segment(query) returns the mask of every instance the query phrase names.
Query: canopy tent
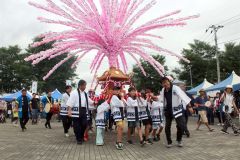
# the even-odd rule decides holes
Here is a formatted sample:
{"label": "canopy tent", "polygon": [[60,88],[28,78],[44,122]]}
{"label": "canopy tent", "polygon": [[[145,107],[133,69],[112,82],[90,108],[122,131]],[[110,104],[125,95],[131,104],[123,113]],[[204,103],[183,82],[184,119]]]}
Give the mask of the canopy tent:
{"label": "canopy tent", "polygon": [[[17,92],[12,94],[9,94],[5,96],[1,97],[1,99],[7,101],[11,101],[18,98],[18,97],[22,95],[22,91],[21,90]],[[32,94],[28,91],[27,92],[27,96],[30,98],[32,98]]]}
{"label": "canopy tent", "polygon": [[55,89],[52,93],[52,97],[55,99],[61,99],[62,98],[62,94],[60,93],[58,89]]}
{"label": "canopy tent", "polygon": [[222,90],[224,90],[227,85],[234,85],[239,83],[240,81],[240,77],[233,71],[231,75],[226,79],[215,85],[206,89],[206,91]]}
{"label": "canopy tent", "polygon": [[0,100],[8,101],[12,101],[13,97],[12,99],[11,96],[13,93],[9,94],[7,94],[1,95]]}
{"label": "canopy tent", "polygon": [[204,81],[202,83],[195,87],[190,90],[189,90],[186,92],[192,95],[197,95],[199,91],[199,90],[204,89],[206,89],[214,85],[210,83],[206,80],[208,79],[204,79]]}
{"label": "canopy tent", "polygon": [[240,90],[240,83],[233,85],[233,90],[236,91]]}

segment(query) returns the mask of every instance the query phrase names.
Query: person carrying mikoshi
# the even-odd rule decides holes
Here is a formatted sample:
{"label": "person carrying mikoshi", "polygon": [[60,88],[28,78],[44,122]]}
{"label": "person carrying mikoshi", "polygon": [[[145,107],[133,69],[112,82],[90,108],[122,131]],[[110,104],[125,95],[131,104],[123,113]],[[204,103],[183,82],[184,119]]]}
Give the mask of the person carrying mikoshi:
{"label": "person carrying mikoshi", "polygon": [[225,89],[225,91],[220,99],[221,103],[222,101],[224,116],[225,114],[225,121],[223,127],[224,128],[220,131],[226,134],[230,134],[227,131],[228,127],[232,127],[232,129],[234,133],[235,136],[238,136],[240,134],[240,130],[237,128],[232,119],[230,114],[235,110],[233,110],[234,108],[238,115],[239,113],[239,111],[237,107],[236,106],[234,98],[232,93],[233,89],[231,85],[227,85]]}
{"label": "person carrying mikoshi", "polygon": [[160,96],[156,96],[152,94],[151,94],[150,98],[148,100],[148,104],[150,108],[150,112],[152,121],[152,135],[153,141],[159,141],[160,139],[160,135],[164,127],[163,123],[163,119],[162,112],[163,104],[161,100],[160,101]]}
{"label": "person carrying mikoshi", "polygon": [[[147,145],[148,144],[153,144],[152,140],[149,137],[150,132],[152,127],[152,121],[150,111],[150,106],[148,104],[147,100],[149,96],[150,93],[148,93],[146,95],[145,91],[143,91],[139,94],[141,95],[138,97],[140,102],[139,104],[140,116],[139,116],[143,125],[145,126],[144,131],[144,133],[143,138]],[[150,90],[148,91],[150,92]]]}
{"label": "person carrying mikoshi", "polygon": [[97,146],[101,146],[104,145],[104,135],[106,123],[106,118],[105,114],[110,108],[109,101],[99,100],[97,109],[96,120],[95,119],[96,126],[96,144]]}
{"label": "person carrying mikoshi", "polygon": [[73,127],[76,139],[77,140],[77,144],[81,145],[84,141],[84,133],[87,127],[87,121],[89,117],[89,113],[90,105],[93,105],[94,103],[95,102],[90,99],[85,91],[87,84],[85,80],[80,80],[78,84],[78,89],[72,92],[71,92],[70,96],[67,102],[68,110],[68,116],[71,116],[72,118],[73,123]]}
{"label": "person carrying mikoshi", "polygon": [[134,87],[130,87],[128,90],[129,97],[127,99],[127,112],[128,130],[128,142],[129,144],[133,144],[132,140],[131,139],[131,135],[132,131],[134,131],[136,127],[137,129],[137,130],[139,137],[141,146],[142,146],[146,143],[145,142],[143,139],[142,131],[141,127],[140,108],[140,101],[139,97],[137,97],[136,89]]}
{"label": "person carrying mikoshi", "polygon": [[185,123],[184,121],[182,112],[184,107],[183,102],[186,104],[189,104],[191,100],[179,87],[172,84],[172,82],[171,77],[166,76],[168,77],[162,77],[162,84],[163,88],[161,92],[160,96],[163,102],[164,112],[166,124],[165,125],[165,131],[167,140],[167,144],[166,146],[167,148],[172,147],[171,130],[171,128],[172,120],[175,119],[177,126],[177,146],[179,147],[183,147],[182,141],[182,137]]}
{"label": "person carrying mikoshi", "polygon": [[53,113],[51,109],[53,107],[54,101],[53,97],[51,96],[52,92],[53,91],[49,90],[48,89],[47,94],[42,100],[43,107],[46,114],[46,120],[45,127],[51,129],[51,125],[50,122],[53,115]]}
{"label": "person carrying mikoshi", "polygon": [[111,113],[112,111],[114,121],[115,121],[117,128],[117,136],[116,147],[118,150],[122,150],[123,148],[122,138],[123,134],[124,122],[124,107],[125,107],[124,103],[126,103],[124,99],[124,97],[120,92],[121,88],[116,86],[113,89],[113,94],[110,101]]}
{"label": "person carrying mikoshi", "polygon": [[60,114],[62,120],[64,131],[65,136],[68,137],[69,137],[68,130],[70,129],[72,122],[72,118],[68,116],[68,106],[66,104],[70,96],[70,95],[72,88],[72,87],[68,85],[65,87],[65,91],[67,91],[63,94],[61,103]]}

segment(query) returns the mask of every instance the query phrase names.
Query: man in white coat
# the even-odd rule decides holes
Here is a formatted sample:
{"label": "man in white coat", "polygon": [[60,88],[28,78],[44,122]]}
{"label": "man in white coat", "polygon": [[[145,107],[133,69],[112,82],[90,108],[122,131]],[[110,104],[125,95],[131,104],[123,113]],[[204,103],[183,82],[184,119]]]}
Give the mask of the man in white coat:
{"label": "man in white coat", "polygon": [[67,102],[68,110],[68,115],[72,117],[74,132],[76,137],[77,143],[81,145],[83,143],[84,139],[84,133],[87,127],[87,121],[89,117],[89,106],[94,104],[94,102],[90,99],[85,91],[87,82],[83,80],[80,80],[78,84],[78,89],[72,92],[71,93],[69,98]]}
{"label": "man in white coat", "polygon": [[166,122],[165,127],[165,132],[167,140],[167,144],[166,147],[168,148],[172,147],[171,130],[171,128],[172,120],[175,119],[177,126],[177,146],[179,147],[183,147],[182,140],[182,136],[184,127],[183,108],[187,106],[182,103],[189,104],[191,100],[178,86],[173,85],[169,77],[163,77],[162,80],[162,84],[163,88],[161,93],[161,97],[160,97],[163,102],[164,112]]}

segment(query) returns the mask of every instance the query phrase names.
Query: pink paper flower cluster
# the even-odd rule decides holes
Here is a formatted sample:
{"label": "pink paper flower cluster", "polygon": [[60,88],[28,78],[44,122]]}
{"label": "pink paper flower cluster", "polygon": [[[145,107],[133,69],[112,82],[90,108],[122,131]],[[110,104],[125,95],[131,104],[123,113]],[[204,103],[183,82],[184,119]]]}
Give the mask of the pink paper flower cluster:
{"label": "pink paper flower cluster", "polygon": [[[47,5],[38,4],[30,1],[29,4],[36,7],[61,17],[61,20],[54,20],[41,17],[37,18],[42,22],[64,25],[71,29],[59,33],[53,32],[42,34],[43,40],[32,44],[33,48],[52,41],[56,41],[54,48],[31,55],[24,60],[28,61],[32,61],[32,64],[36,64],[43,60],[50,59],[63,54],[70,53],[71,55],[54,66],[44,78],[47,79],[57,68],[71,57],[74,56],[78,56],[77,60],[73,63],[72,67],[79,63],[83,56],[88,56],[90,51],[94,50],[98,51],[90,66],[91,72],[97,73],[104,58],[107,57],[110,67],[120,68],[120,60],[121,62],[125,73],[128,69],[126,55],[130,55],[136,62],[144,74],[146,74],[141,64],[136,56],[140,56],[144,60],[148,62],[157,70],[160,75],[163,75],[164,71],[164,67],[145,51],[148,49],[155,51],[162,55],[171,55],[188,62],[188,60],[181,56],[159,46],[155,44],[152,40],[159,40],[163,37],[149,33],[150,31],[167,27],[182,26],[186,25],[186,21],[198,17],[198,15],[191,16],[180,18],[173,18],[173,16],[179,13],[179,10],[163,15],[137,27],[134,23],[140,19],[143,14],[149,10],[156,4],[156,0],[99,0],[102,9],[97,8],[97,7],[93,0],[59,0],[62,4],[56,3],[51,0],[46,0]],[[144,1],[149,3],[144,6],[142,5]]]}

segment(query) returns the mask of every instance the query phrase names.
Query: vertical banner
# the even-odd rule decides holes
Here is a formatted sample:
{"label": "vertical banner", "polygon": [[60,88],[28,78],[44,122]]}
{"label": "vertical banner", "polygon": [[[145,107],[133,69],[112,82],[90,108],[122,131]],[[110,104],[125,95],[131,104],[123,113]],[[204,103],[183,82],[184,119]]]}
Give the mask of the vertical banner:
{"label": "vertical banner", "polygon": [[71,80],[66,80],[66,86],[71,86]]}
{"label": "vertical banner", "polygon": [[32,93],[37,93],[37,81],[33,81],[32,84]]}

